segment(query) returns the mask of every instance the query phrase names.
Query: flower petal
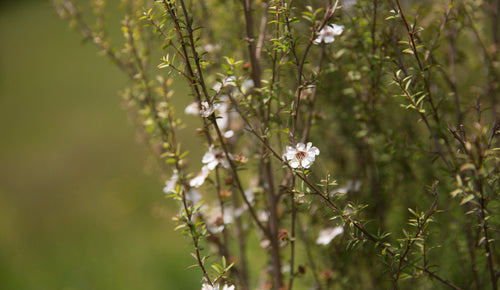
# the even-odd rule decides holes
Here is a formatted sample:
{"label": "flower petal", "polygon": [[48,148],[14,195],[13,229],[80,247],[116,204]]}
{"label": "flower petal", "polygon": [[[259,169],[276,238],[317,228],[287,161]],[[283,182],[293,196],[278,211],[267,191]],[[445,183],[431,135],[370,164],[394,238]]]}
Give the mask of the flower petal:
{"label": "flower petal", "polygon": [[293,168],[295,168],[299,167],[300,163],[298,160],[294,159],[295,160],[290,160],[292,161],[288,164]]}
{"label": "flower petal", "polygon": [[325,36],[323,40],[324,40],[325,43],[330,43],[334,42],[335,39],[333,35],[328,35],[326,36]]}
{"label": "flower petal", "polygon": [[297,151],[304,151],[305,149],[305,144],[303,143],[298,143],[296,146]]}
{"label": "flower petal", "polygon": [[331,26],[333,30],[332,31],[333,34],[335,35],[339,35],[343,33],[344,27],[345,26],[341,25],[332,24]]}
{"label": "flower petal", "polygon": [[319,155],[320,153],[319,149],[316,147],[314,146],[308,150],[308,154],[315,155]]}
{"label": "flower petal", "polygon": [[331,228],[327,228],[323,230],[319,233],[318,239],[316,240],[316,244],[325,245],[329,244],[335,237],[343,233],[344,231],[343,227],[341,226],[336,226],[338,227]]}
{"label": "flower petal", "polygon": [[301,161],[301,164],[303,168],[309,168],[312,163],[313,159],[312,161],[308,158],[305,158],[305,159]]}

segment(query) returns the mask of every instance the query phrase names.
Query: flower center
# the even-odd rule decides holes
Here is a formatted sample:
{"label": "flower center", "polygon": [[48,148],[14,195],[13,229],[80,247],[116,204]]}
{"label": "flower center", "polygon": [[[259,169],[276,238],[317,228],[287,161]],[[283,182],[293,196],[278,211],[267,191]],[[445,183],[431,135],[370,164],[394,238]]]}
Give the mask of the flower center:
{"label": "flower center", "polygon": [[305,159],[305,158],[307,154],[307,152],[303,151],[298,151],[295,155],[296,159],[300,160],[300,161],[304,159]]}

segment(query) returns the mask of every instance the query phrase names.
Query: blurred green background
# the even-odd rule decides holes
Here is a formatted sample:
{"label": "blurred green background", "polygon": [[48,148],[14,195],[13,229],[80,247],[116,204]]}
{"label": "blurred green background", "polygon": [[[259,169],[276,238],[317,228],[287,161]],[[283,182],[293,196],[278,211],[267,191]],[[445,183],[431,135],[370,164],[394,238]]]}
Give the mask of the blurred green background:
{"label": "blurred green background", "polygon": [[170,218],[176,210],[164,197],[162,192],[163,182],[148,154],[146,147],[138,142],[133,124],[128,119],[117,93],[125,84],[125,77],[105,58],[97,55],[97,50],[89,43],[83,44],[80,36],[69,29],[46,1],[16,1],[0,5],[0,253],[0,289],[200,289],[200,275],[196,269],[185,270],[194,261],[189,255],[188,240],[173,231],[174,225]]}

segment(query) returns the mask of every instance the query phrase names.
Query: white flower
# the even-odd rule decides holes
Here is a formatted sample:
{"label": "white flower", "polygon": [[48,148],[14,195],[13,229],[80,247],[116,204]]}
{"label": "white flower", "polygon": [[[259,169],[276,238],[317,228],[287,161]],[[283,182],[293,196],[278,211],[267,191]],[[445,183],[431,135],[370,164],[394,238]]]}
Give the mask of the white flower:
{"label": "white flower", "polygon": [[260,245],[260,247],[264,249],[268,248],[271,244],[270,240],[266,239],[264,240],[262,240],[259,245]]}
{"label": "white flower", "polygon": [[201,102],[201,110],[199,105],[196,101],[188,105],[185,109],[185,114],[196,115],[201,115],[201,116],[206,118],[210,116],[215,110],[219,108],[219,104],[210,105],[208,102],[205,101]]}
{"label": "white flower", "polygon": [[246,80],[244,83],[243,83],[241,87],[241,91],[245,94],[251,89],[255,86],[254,81],[251,79]]}
{"label": "white flower", "polygon": [[259,210],[261,211],[258,211],[257,215],[257,219],[261,222],[266,223],[264,222],[268,222],[269,218],[269,216],[267,212],[263,210]]}
{"label": "white flower", "polygon": [[208,53],[211,53],[220,49],[220,45],[219,44],[215,45],[211,44],[207,44],[203,46],[204,50]]}
{"label": "white flower", "polygon": [[209,174],[210,172],[209,168],[207,166],[203,166],[200,173],[189,181],[189,185],[192,187],[198,188],[199,187],[202,185]]}
{"label": "white flower", "polygon": [[225,168],[229,168],[229,163],[226,158],[224,153],[219,150],[215,149],[213,144],[209,147],[209,151],[207,151],[204,155],[202,159],[202,163],[206,164],[206,167],[210,170],[212,170],[220,164]]}
{"label": "white flower", "polygon": [[330,194],[334,195],[335,194],[345,194],[349,192],[357,192],[359,191],[362,184],[362,182],[358,180],[348,180],[347,184],[344,186],[338,188],[330,192]]}
{"label": "white flower", "polygon": [[210,232],[214,234],[222,232],[225,226],[229,224],[233,223],[233,211],[228,207],[224,207],[224,213],[222,214],[220,206],[218,202],[214,202],[209,208],[207,212],[205,212],[205,219],[207,228]]}
{"label": "white flower", "polygon": [[217,92],[219,92],[222,88],[230,86],[235,86],[236,84],[236,77],[234,76],[229,76],[222,79],[222,82],[218,82],[211,88]]}
{"label": "white flower", "polygon": [[347,9],[353,6],[357,3],[357,0],[343,0],[342,3],[344,7],[345,8]]}
{"label": "white flower", "polygon": [[326,43],[331,43],[335,40],[334,36],[342,34],[344,27],[345,26],[341,25],[332,24],[326,26],[318,32],[318,37],[314,40],[314,44],[319,44],[323,42]]}
{"label": "white flower", "polygon": [[284,160],[289,162],[289,165],[293,168],[297,168],[300,166],[304,168],[309,168],[310,166],[315,160],[316,155],[318,155],[321,153],[317,147],[313,146],[311,142],[307,142],[307,146],[302,143],[298,143],[295,148],[290,146],[286,146],[286,152],[283,156]]}
{"label": "white flower", "polygon": [[171,193],[175,193],[176,185],[179,177],[177,173],[174,173],[171,178],[170,180],[166,181],[165,186],[163,189],[164,193],[167,194]]}
{"label": "white flower", "polygon": [[[239,217],[248,209],[248,205],[246,203],[242,203],[244,204],[238,208],[235,209],[234,212],[235,217]],[[252,205],[255,197],[253,190],[249,189],[244,191],[244,194],[247,200]]]}
{"label": "white flower", "polygon": [[216,121],[218,126],[220,130],[224,131],[227,129],[229,122],[229,117],[230,111],[229,113],[230,106],[228,96],[222,95],[220,99],[222,101],[219,103],[214,103],[211,107],[205,100],[201,104],[201,111],[198,103],[194,102],[188,105],[185,109],[185,114],[200,116],[200,115],[205,118],[209,117],[212,114],[217,111],[217,116]]}
{"label": "white flower", "polygon": [[221,289],[219,284],[215,284],[212,286],[208,284],[203,284],[201,290],[234,290],[235,288],[235,286],[233,285],[230,286],[224,285]]}
{"label": "white flower", "polygon": [[227,131],[223,133],[224,138],[228,139],[234,136],[234,131],[230,130]]}
{"label": "white flower", "polygon": [[186,192],[186,199],[189,201],[194,205],[195,205],[199,204],[202,198],[201,194],[196,190],[194,189],[190,189],[190,190]]}
{"label": "white flower", "polygon": [[190,104],[185,108],[185,114],[197,115],[197,117],[200,113],[200,111],[199,106],[197,102],[194,102]]}
{"label": "white flower", "polygon": [[219,98],[221,102],[215,104],[215,108],[218,112],[216,120],[218,126],[220,130],[224,131],[227,129],[229,122],[229,108],[230,110],[229,98],[227,95],[223,95]]}
{"label": "white flower", "polygon": [[208,102],[204,101],[202,102],[201,103],[201,108],[200,112],[202,116],[206,118],[213,114],[217,106],[215,105],[210,105]]}
{"label": "white flower", "polygon": [[344,231],[343,227],[341,226],[336,226],[338,227],[331,228],[327,228],[321,231],[316,241],[316,244],[322,245],[326,245],[330,243],[335,237],[343,233]]}

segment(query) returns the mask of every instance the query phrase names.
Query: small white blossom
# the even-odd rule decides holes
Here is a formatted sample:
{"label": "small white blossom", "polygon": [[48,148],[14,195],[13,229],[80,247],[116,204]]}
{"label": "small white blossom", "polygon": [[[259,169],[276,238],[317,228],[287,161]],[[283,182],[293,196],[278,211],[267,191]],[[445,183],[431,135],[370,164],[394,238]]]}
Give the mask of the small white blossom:
{"label": "small white blossom", "polygon": [[259,245],[260,245],[260,247],[264,249],[269,248],[271,244],[270,240],[266,239],[264,240],[262,240]]}
{"label": "small white blossom", "polygon": [[171,178],[170,180],[166,181],[165,186],[163,189],[164,193],[167,194],[173,193],[177,192],[175,191],[177,183],[179,177],[177,173],[174,173]]}
{"label": "small white blossom", "polygon": [[246,80],[242,85],[241,88],[242,92],[246,94],[247,92],[255,86],[254,81],[251,79]]}
{"label": "small white blossom", "polygon": [[228,128],[229,120],[230,111],[229,113],[230,106],[228,96],[222,95],[220,99],[222,101],[219,103],[214,103],[211,107],[205,100],[201,104],[201,111],[198,103],[194,102],[188,105],[185,109],[185,114],[192,115],[201,116],[205,118],[209,117],[209,116],[215,112],[217,112],[217,116],[216,121],[218,126],[220,130],[224,131]]}
{"label": "small white blossom", "polygon": [[211,44],[207,44],[203,46],[204,50],[208,53],[211,53],[216,51],[220,49],[220,45],[219,44],[215,45]]}
{"label": "small white blossom", "polygon": [[[248,206],[246,203],[242,203],[244,204],[238,208],[235,209],[234,212],[235,217],[240,217],[244,212],[248,210]],[[247,200],[250,204],[253,204],[255,196],[253,190],[249,189],[244,191],[244,194]]]}
{"label": "small white blossom", "polygon": [[221,289],[219,284],[215,284],[212,286],[208,284],[203,284],[201,290],[234,290],[235,288],[235,286],[233,285],[230,286],[224,285]]}
{"label": "small white blossom", "polygon": [[218,112],[216,120],[218,126],[220,130],[224,131],[227,129],[229,122],[229,113],[230,108],[229,97],[226,95],[221,95],[219,103],[215,104],[215,108]]}
{"label": "small white blossom", "polygon": [[208,102],[205,101],[201,102],[201,110],[199,105],[196,101],[188,105],[185,109],[185,114],[196,115],[201,115],[201,116],[206,118],[213,114],[215,110],[219,108],[219,104],[210,105]]}
{"label": "small white blossom", "polygon": [[202,117],[204,117],[206,118],[213,114],[215,110],[218,107],[215,105],[210,105],[208,102],[204,101],[201,104],[201,110],[200,110]]}
{"label": "small white blossom", "polygon": [[345,26],[341,25],[331,24],[332,25],[327,25],[322,29],[319,31],[318,36],[314,41],[314,44],[319,44],[323,42],[326,43],[331,43],[335,40],[335,36],[338,35],[342,34],[344,27]]}
{"label": "small white blossom", "polygon": [[344,7],[344,8],[348,9],[355,5],[357,2],[357,0],[343,0],[342,3]]}
{"label": "small white blossom", "polygon": [[229,163],[226,158],[224,153],[222,151],[215,149],[213,144],[209,147],[209,151],[207,151],[204,155],[202,159],[202,163],[206,164],[206,167],[210,170],[212,170],[220,164],[225,168],[229,168]]}
{"label": "small white blossom", "polygon": [[345,194],[349,192],[357,192],[359,191],[362,184],[362,182],[358,180],[348,180],[347,184],[344,186],[338,188],[330,192],[330,194],[334,195],[335,194]]}
{"label": "small white blossom", "polygon": [[295,148],[290,146],[286,146],[286,152],[283,156],[283,159],[289,163],[292,168],[298,168],[299,166],[305,168],[309,168],[311,164],[315,161],[315,157],[321,153],[317,147],[313,146],[311,142],[308,142],[306,146],[302,143],[298,143]]}
{"label": "small white blossom", "polygon": [[197,102],[194,102],[190,104],[185,108],[185,114],[196,115],[197,117],[200,113],[200,111],[199,106]]}
{"label": "small white blossom", "polygon": [[190,180],[189,183],[190,186],[196,188],[200,187],[208,176],[210,172],[209,168],[207,166],[203,166],[200,173],[195,177]]}
{"label": "small white blossom", "polygon": [[213,203],[209,208],[207,212],[205,212],[205,219],[207,228],[210,232],[214,234],[222,232],[226,225],[233,223],[233,212],[230,207],[226,207],[225,206],[223,216],[221,210],[219,203]]}
{"label": "small white blossom", "polygon": [[344,230],[342,226],[339,226],[331,228],[327,228],[321,231],[316,241],[316,244],[322,245],[326,245],[330,243],[333,239],[344,232]]}
{"label": "small white blossom", "polygon": [[223,133],[224,138],[228,139],[234,136],[234,131],[230,130],[227,131]]}
{"label": "small white blossom", "polygon": [[201,194],[196,190],[194,189],[190,189],[190,190],[186,192],[186,199],[189,201],[194,205],[195,205],[199,204],[202,198]]}
{"label": "small white blossom", "polygon": [[269,221],[269,215],[266,211],[262,210],[259,210],[257,214],[257,218],[259,221],[264,223]]}
{"label": "small white blossom", "polygon": [[234,76],[229,76],[222,79],[222,82],[218,82],[211,88],[217,92],[219,92],[222,88],[230,86],[235,86],[236,84],[236,77]]}

